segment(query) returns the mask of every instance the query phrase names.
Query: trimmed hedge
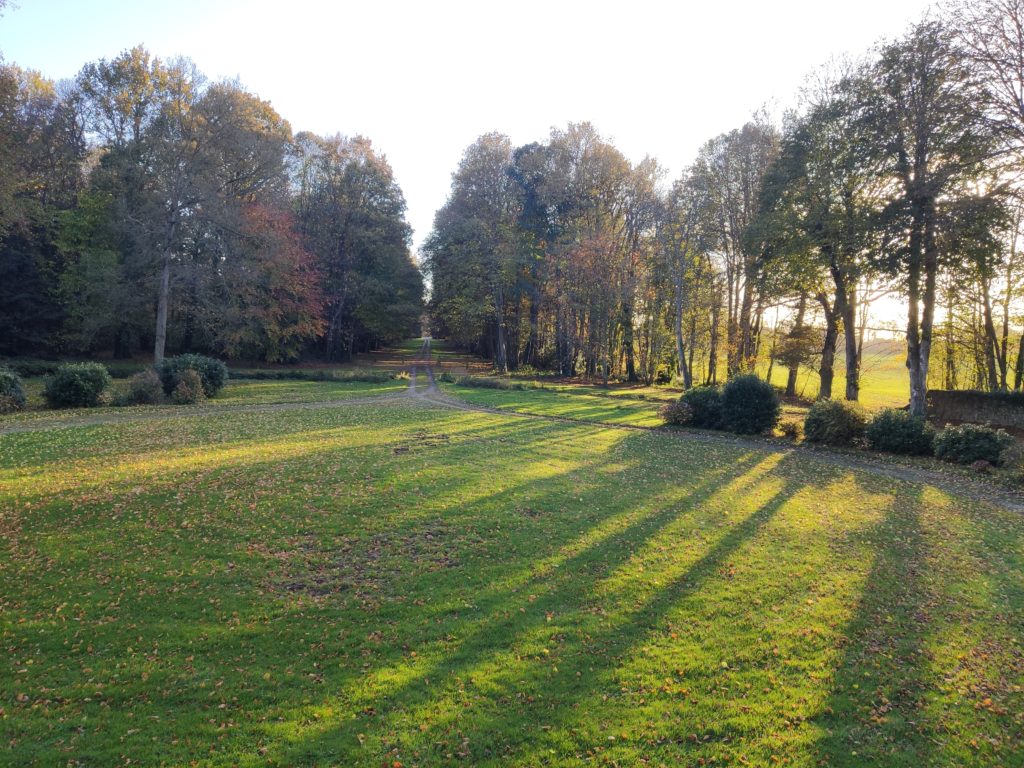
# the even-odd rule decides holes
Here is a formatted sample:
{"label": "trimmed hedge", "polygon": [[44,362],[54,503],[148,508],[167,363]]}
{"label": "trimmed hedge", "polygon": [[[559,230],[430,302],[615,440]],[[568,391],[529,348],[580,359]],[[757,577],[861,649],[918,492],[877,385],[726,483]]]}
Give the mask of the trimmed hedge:
{"label": "trimmed hedge", "polygon": [[24,408],[27,400],[20,377],[15,372],[5,368],[0,368],[0,413],[6,413],[20,410]]}
{"label": "trimmed hedge", "polygon": [[688,406],[692,413],[690,424],[695,427],[714,429],[722,428],[722,389],[717,386],[708,385],[696,387],[687,391],[681,396],[680,401]]}
{"label": "trimmed hedge", "polygon": [[769,432],[778,424],[781,414],[781,403],[778,394],[772,386],[753,374],[746,374],[730,380],[722,390],[721,403],[721,423],[726,430],[739,434],[759,434]]}
{"label": "trimmed hedge", "polygon": [[839,446],[848,446],[864,436],[868,421],[868,417],[860,407],[855,404],[840,400],[819,400],[812,405],[805,419],[803,427],[805,439],[810,442]]}
{"label": "trimmed hedge", "polygon": [[156,370],[161,380],[165,394],[172,395],[176,388],[184,371],[193,369],[198,374],[202,382],[202,386],[206,397],[214,397],[224,385],[228,378],[228,368],[222,361],[199,354],[184,354],[169,358],[165,358],[156,366]]}
{"label": "trimmed hedge", "polygon": [[99,404],[101,397],[113,381],[105,366],[98,363],[72,363],[61,365],[53,376],[46,381],[44,395],[49,404],[54,408],[69,407],[92,407]]}
{"label": "trimmed hedge", "polygon": [[923,419],[912,415],[907,411],[889,408],[878,412],[867,426],[866,435],[870,447],[876,450],[899,454],[916,455],[927,455],[932,453],[935,434],[934,428]]}
{"label": "trimmed hedge", "polygon": [[934,448],[936,457],[943,460],[966,464],[970,464],[979,461],[986,461],[994,465],[1002,463],[1003,453],[1014,444],[1013,438],[1003,430],[976,424],[949,425],[935,437]]}

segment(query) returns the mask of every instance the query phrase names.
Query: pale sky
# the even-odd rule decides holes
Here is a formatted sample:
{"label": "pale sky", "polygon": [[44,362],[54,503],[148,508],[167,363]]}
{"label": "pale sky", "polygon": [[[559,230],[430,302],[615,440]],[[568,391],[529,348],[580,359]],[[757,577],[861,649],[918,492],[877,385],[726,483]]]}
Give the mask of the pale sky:
{"label": "pale sky", "polygon": [[140,42],[160,58],[186,54],[212,79],[237,77],[249,90],[268,100],[298,130],[368,136],[389,160],[404,192],[417,246],[426,237],[464,149],[481,134],[495,130],[508,134],[516,145],[546,138],[551,127],[588,119],[634,162],[652,154],[676,178],[707,138],[741,125],[760,105],[789,106],[806,75],[834,55],[862,53],[881,38],[898,35],[928,8],[926,0],[795,0],[791,2],[583,2],[520,0],[513,2],[358,2],[234,0],[13,0],[0,20],[0,51],[6,59],[55,79],[73,77],[85,62],[112,57]]}

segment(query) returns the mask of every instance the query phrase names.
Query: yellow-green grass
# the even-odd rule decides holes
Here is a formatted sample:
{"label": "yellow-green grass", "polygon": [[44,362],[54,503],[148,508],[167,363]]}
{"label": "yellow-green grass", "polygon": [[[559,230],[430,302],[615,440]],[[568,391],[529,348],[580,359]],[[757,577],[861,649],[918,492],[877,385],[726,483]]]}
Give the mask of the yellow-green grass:
{"label": "yellow-green grass", "polygon": [[609,397],[601,393],[594,393],[580,387],[570,387],[559,389],[498,390],[451,385],[443,385],[445,390],[470,403],[497,409],[544,416],[632,426],[651,427],[661,426],[665,423],[658,415],[662,403]]}
{"label": "yellow-green grass", "polygon": [[[505,765],[1020,766],[1024,747],[1024,518],[981,502],[796,456],[622,429],[366,399],[318,409],[237,411],[0,436],[0,763],[14,765],[382,766]],[[528,392],[537,409],[557,408],[556,393]],[[451,389],[468,398],[491,393]]]}
{"label": "yellow-green grass", "polygon": [[[213,408],[220,406],[312,402],[399,393],[408,387],[408,381],[393,380],[380,383],[362,382],[278,381],[230,379],[218,395],[204,402],[202,407]],[[117,407],[109,406],[88,409],[56,410],[48,409],[43,394],[45,379],[36,377],[23,380],[27,398],[27,411],[0,415],[0,429],[7,423],[38,420],[52,420],[74,415],[80,417],[99,417],[111,414],[152,413],[167,412],[171,405]],[[114,380],[109,393],[113,399],[127,391],[128,381]],[[190,406],[184,412],[189,412]]]}
{"label": "yellow-green grass", "polygon": [[[860,404],[870,411],[876,411],[885,408],[897,408],[905,406],[909,399],[909,380],[906,365],[906,350],[902,342],[881,340],[876,340],[865,344],[862,358],[859,399]],[[813,400],[819,391],[820,379],[818,371],[802,366],[798,374],[797,394]],[[845,395],[846,381],[844,361],[841,348],[837,357],[832,393],[836,399]],[[772,382],[777,386],[784,386],[789,370],[777,365],[773,369]],[[767,373],[767,362],[758,367],[762,376]]]}

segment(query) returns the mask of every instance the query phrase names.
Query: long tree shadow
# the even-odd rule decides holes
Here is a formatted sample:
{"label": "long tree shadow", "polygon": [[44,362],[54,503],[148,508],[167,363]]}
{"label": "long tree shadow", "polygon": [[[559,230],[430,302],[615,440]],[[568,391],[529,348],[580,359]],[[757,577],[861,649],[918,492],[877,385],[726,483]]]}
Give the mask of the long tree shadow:
{"label": "long tree shadow", "polygon": [[[578,684],[557,699],[557,710],[551,712],[551,702],[539,702],[532,709],[537,722],[546,722],[545,730],[523,733],[519,739],[490,747],[485,745],[481,757],[488,759],[514,759],[528,762],[539,761],[555,747],[559,753],[565,754],[566,745],[547,740],[546,734],[560,729],[559,739],[564,742],[567,733],[581,733],[588,729],[577,729],[581,715],[586,718],[585,702],[599,700],[605,692],[618,688],[613,677],[621,664],[635,653],[651,632],[663,627],[670,613],[706,588],[709,582],[723,578],[725,567],[740,549],[757,537],[791,498],[804,487],[804,482],[789,476],[784,458],[759,480],[769,482],[782,476],[783,482],[767,499],[718,538],[703,555],[666,583],[658,585],[649,596],[637,596],[631,609],[617,615],[604,631],[566,637],[559,649],[558,660],[559,673],[578,680]],[[522,691],[543,690],[550,677],[550,668],[542,663],[508,672],[499,680],[489,679],[490,696],[512,702]],[[477,736],[499,731],[505,714],[496,710],[490,718],[477,718],[472,728]],[[575,743],[575,753],[584,754],[604,745],[583,740]],[[716,729],[719,738],[727,740],[738,736],[721,723]],[[686,753],[686,744],[679,744],[673,757],[677,758]],[[442,731],[448,723],[436,726],[434,730]],[[716,638],[712,635],[706,639],[713,645]]]}
{"label": "long tree shadow", "polygon": [[[407,712],[430,706],[440,692],[422,683],[424,679],[456,680],[470,677],[483,666],[497,664],[519,641],[544,626],[554,612],[585,612],[596,597],[601,577],[610,574],[693,505],[737,483],[756,482],[760,476],[754,471],[767,459],[755,453],[695,484],[684,496],[597,541],[558,564],[558,574],[533,595],[529,583],[518,589],[497,589],[481,594],[474,602],[474,614],[480,618],[475,628],[432,666],[417,669],[415,675],[371,700],[374,713],[386,714],[399,706]],[[637,642],[636,635],[659,621],[678,601],[699,588],[745,542],[756,535],[800,485],[786,481],[771,499],[716,539],[711,548],[675,580],[628,614],[628,620],[596,635],[579,635],[559,652],[570,668],[594,665],[593,648],[600,646],[607,665]],[[543,669],[524,670],[517,667],[488,680],[489,699],[496,702],[510,699],[525,686],[542,685]],[[327,743],[338,743],[351,728],[347,726],[336,731],[318,730],[299,742],[282,747],[281,756],[285,762],[307,762]],[[455,724],[441,720],[421,734],[421,741],[436,737],[439,744]],[[599,675],[590,675],[573,699],[580,702],[596,692],[589,685],[598,685]],[[475,734],[501,722],[499,712]],[[495,745],[488,757],[495,757],[499,749],[511,749],[513,745]],[[750,481],[744,473],[755,473]],[[590,579],[581,582],[580,573]]]}
{"label": "long tree shadow", "polygon": [[823,765],[859,767],[864,765],[931,766],[936,740],[926,713],[928,655],[925,646],[936,607],[936,596],[930,589],[924,573],[930,553],[921,528],[921,489],[901,488],[881,522],[859,533],[860,542],[850,542],[875,552],[872,567],[864,583],[857,609],[840,639],[843,650],[831,684],[831,693],[821,713],[813,722],[823,730],[815,748]]}

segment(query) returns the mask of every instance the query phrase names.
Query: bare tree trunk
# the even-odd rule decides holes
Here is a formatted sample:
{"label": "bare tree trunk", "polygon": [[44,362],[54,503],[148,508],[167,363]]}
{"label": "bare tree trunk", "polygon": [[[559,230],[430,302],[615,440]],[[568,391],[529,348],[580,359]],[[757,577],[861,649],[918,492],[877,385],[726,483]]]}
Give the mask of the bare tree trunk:
{"label": "bare tree trunk", "polygon": [[[807,292],[802,292],[798,303],[797,312],[794,323],[794,331],[800,331],[803,329],[807,302]],[[799,369],[799,365],[789,366],[786,388],[785,392],[787,396],[795,396],[795,390],[797,382]]]}
{"label": "bare tree trunk", "polygon": [[717,383],[717,368],[721,310],[721,297],[716,290],[712,304],[710,338],[709,348],[708,371],[706,381],[707,384],[713,384]]}
{"label": "bare tree trunk", "polygon": [[1007,369],[1006,360],[1000,349],[1000,340],[994,324],[991,296],[991,282],[988,277],[982,276],[978,279],[982,300],[983,320],[985,335],[985,359],[987,372],[988,384],[990,391],[996,391],[1005,388]]}
{"label": "bare tree trunk", "polygon": [[1023,332],[1019,341],[1019,345],[1014,374],[1014,391],[1020,391],[1024,382],[1024,334]]}
{"label": "bare tree trunk", "polygon": [[740,372],[745,372],[751,369],[752,365],[751,359],[753,348],[752,328],[754,295],[753,297],[753,288],[747,279],[742,298],[739,317],[738,346],[735,357],[733,368],[730,372],[730,376]]}
{"label": "bare tree trunk", "polygon": [[926,411],[926,381],[927,371],[922,369],[923,353],[923,342],[921,336],[920,310],[921,296],[921,266],[918,258],[922,250],[922,237],[919,212],[915,211],[914,220],[911,224],[908,273],[907,365],[909,377],[909,410],[912,415],[923,417]]}
{"label": "bare tree trunk", "polygon": [[845,350],[846,391],[845,396],[848,401],[858,401],[860,385],[859,381],[861,360],[856,327],[857,307],[857,288],[855,284],[845,289],[845,297],[842,308],[842,316]]}
{"label": "bare tree trunk", "polygon": [[819,294],[818,299],[823,308],[825,319],[825,334],[823,343],[821,364],[819,369],[820,381],[818,399],[830,399],[832,395],[832,389],[834,377],[834,365],[838,335],[838,317],[833,307],[830,306],[827,297],[823,294]]}
{"label": "bare tree trunk", "polygon": [[504,297],[503,288],[499,279],[496,288],[495,300],[496,330],[497,342],[495,352],[495,363],[497,368],[500,373],[504,374],[508,372],[507,347],[506,343],[505,326]]}
{"label": "bare tree trunk", "polygon": [[166,338],[168,312],[171,259],[171,247],[169,243],[164,247],[163,260],[159,286],[155,333],[154,356],[154,362],[158,364],[164,359]]}
{"label": "bare tree trunk", "polygon": [[684,298],[682,269],[679,269],[676,274],[675,287],[675,301],[674,324],[677,361],[677,374],[682,380],[685,389],[692,389],[692,372],[687,362],[685,347],[683,337],[683,315],[685,302]]}
{"label": "bare tree trunk", "polygon": [[159,285],[154,348],[154,362],[159,363],[164,359],[167,327],[171,263],[173,252],[173,241],[177,227],[177,220],[172,216],[165,227],[162,257],[162,265]]}
{"label": "bare tree trunk", "polygon": [[957,389],[957,382],[954,352],[955,348],[954,327],[954,311],[955,293],[951,284],[947,290],[947,300],[945,328],[944,381],[945,389]]}

